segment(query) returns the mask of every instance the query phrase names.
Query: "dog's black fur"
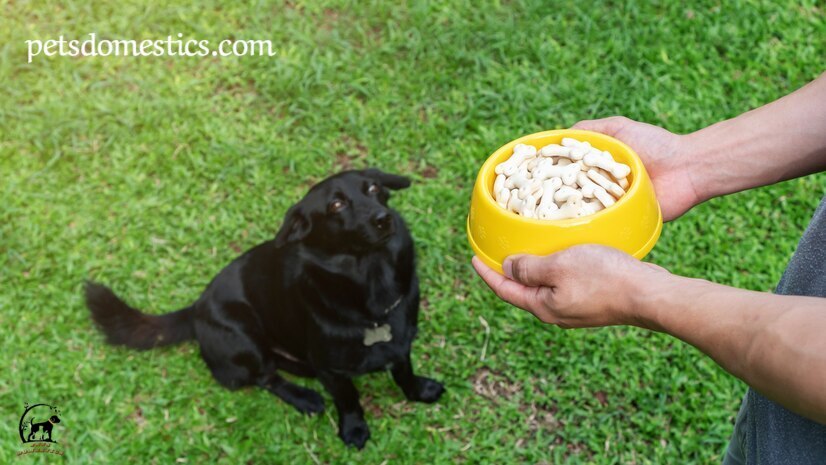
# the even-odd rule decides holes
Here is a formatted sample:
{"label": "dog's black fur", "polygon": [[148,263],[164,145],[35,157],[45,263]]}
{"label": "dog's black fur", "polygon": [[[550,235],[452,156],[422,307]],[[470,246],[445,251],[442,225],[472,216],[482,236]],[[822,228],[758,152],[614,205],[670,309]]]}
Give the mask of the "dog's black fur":
{"label": "dog's black fur", "polygon": [[[414,375],[410,358],[411,345],[417,331],[419,287],[415,270],[413,241],[401,216],[387,206],[390,191],[405,188],[411,183],[407,178],[371,169],[338,173],[313,187],[302,200],[290,209],[275,239],[256,246],[233,261],[214,278],[197,301],[189,307],[162,316],[148,315],[128,306],[105,286],[87,282],[86,301],[95,321],[105,334],[109,343],[143,350],[197,338],[203,358],[220,384],[232,389],[248,386],[261,386],[305,413],[319,413],[325,408],[321,395],[284,379],[276,371],[281,370],[300,376],[317,377],[332,396],[339,415],[339,435],[346,444],[362,448],[370,435],[351,377],[389,368],[395,381],[409,400],[435,402],[445,390],[439,382]],[[365,346],[365,330],[386,324],[391,326],[392,340]]]}
{"label": "dog's black fur", "polygon": [[[47,421],[38,423],[34,423],[33,418],[30,421],[30,431],[28,437],[28,441],[33,441],[36,433],[39,431],[41,432],[41,440],[50,442],[54,442],[52,439],[52,432],[54,424],[60,423],[60,419],[56,415],[52,415]],[[48,436],[48,439],[44,439],[43,440],[44,436]]]}

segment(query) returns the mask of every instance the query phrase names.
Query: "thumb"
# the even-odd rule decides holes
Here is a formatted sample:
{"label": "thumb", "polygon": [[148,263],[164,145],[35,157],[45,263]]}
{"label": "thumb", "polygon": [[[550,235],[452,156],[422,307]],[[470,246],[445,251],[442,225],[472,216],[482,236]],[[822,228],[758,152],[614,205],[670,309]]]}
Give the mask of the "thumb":
{"label": "thumb", "polygon": [[583,120],[576,123],[571,129],[577,129],[588,130],[605,134],[614,137],[624,125],[629,121],[627,118],[619,116],[612,116],[612,117],[590,120]]}
{"label": "thumb", "polygon": [[505,276],[524,285],[532,287],[545,286],[551,286],[551,279],[554,274],[556,266],[556,259],[551,255],[547,256],[525,255],[516,255],[506,258],[502,265]]}

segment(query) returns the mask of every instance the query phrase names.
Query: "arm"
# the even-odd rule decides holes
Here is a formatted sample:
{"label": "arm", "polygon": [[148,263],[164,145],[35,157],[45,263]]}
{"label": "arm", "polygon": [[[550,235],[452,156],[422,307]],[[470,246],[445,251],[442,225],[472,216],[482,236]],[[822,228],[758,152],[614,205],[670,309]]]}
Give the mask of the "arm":
{"label": "arm", "polygon": [[579,122],[573,127],[605,133],[619,139],[631,146],[642,158],[651,177],[666,220],[676,219],[693,206],[711,198],[816,172],[826,169],[826,73],[792,94],[759,108],[687,135],[677,135],[658,127],[621,117],[614,117]]}
{"label": "arm", "polygon": [[522,255],[507,259],[503,266],[506,276],[499,275],[476,259],[472,262],[478,273],[500,298],[531,312],[542,321],[566,328],[574,328],[629,324],[668,333],[693,345],[711,357],[725,369],[774,401],[808,418],[826,424],[826,298],[787,296],[740,290],[704,281],[676,276],[655,265],[641,262],[615,249],[593,245],[572,247],[562,252],[544,257]]}
{"label": "arm", "polygon": [[723,121],[685,136],[685,145],[688,149],[683,163],[696,163],[696,170],[689,171],[703,201],[714,197],[774,183],[826,170],[826,73],[797,91],[773,102],[729,120]]}
{"label": "arm", "polygon": [[645,284],[649,292],[637,291],[634,309],[641,326],[670,334],[700,349],[733,375],[741,379],[760,393],[791,410],[818,422],[826,424],[826,298],[783,296],[760,292],[747,291],[665,273],[655,285]]}

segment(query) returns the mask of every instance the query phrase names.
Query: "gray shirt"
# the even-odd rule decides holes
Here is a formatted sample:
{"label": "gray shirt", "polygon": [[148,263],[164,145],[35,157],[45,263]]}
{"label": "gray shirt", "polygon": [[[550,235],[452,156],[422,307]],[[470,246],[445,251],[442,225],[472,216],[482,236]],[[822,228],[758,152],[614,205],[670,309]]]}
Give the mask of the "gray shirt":
{"label": "gray shirt", "polygon": [[[788,465],[826,464],[826,426],[800,416],[769,400],[750,388],[742,403],[724,465],[744,464],[751,465],[779,464]],[[826,297],[826,197],[824,197],[814,215],[776,289],[776,294]],[[826,311],[826,300],[824,300],[824,311]]]}

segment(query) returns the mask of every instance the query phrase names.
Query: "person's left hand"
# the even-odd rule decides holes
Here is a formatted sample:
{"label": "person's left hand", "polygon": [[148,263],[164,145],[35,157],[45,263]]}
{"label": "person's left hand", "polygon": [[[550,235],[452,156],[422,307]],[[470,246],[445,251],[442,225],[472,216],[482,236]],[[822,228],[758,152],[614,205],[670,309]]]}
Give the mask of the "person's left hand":
{"label": "person's left hand", "polygon": [[507,258],[503,264],[504,277],[474,257],[473,266],[482,279],[502,299],[533,314],[542,321],[566,328],[594,327],[623,324],[640,325],[640,317],[633,312],[637,307],[635,299],[645,296],[648,291],[657,287],[671,274],[657,265],[642,262],[614,248],[596,245],[580,245],[546,256],[518,255]]}

